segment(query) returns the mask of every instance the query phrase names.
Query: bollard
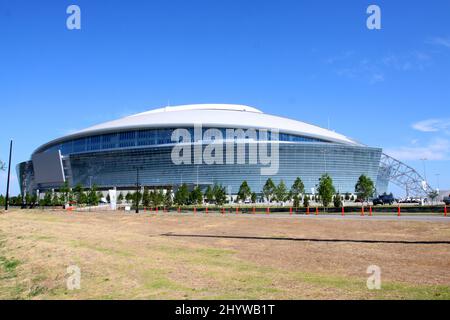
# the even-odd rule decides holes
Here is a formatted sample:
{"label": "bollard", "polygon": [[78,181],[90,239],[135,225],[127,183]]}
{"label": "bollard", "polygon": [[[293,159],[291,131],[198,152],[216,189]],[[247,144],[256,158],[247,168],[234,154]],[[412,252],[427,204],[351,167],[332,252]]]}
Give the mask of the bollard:
{"label": "bollard", "polygon": [[447,217],[447,205],[445,205],[444,208],[444,216]]}
{"label": "bollard", "polygon": [[158,209],[159,211],[158,207],[155,207],[155,212],[158,213]]}
{"label": "bollard", "polygon": [[194,208],[194,214],[198,213],[197,212],[197,208],[195,206]]}
{"label": "bollard", "polygon": [[222,214],[225,214],[225,210],[222,206],[221,212],[222,210]]}
{"label": "bollard", "polygon": [[239,212],[239,209],[240,208],[236,207],[236,216]]}
{"label": "bollard", "polygon": [[345,211],[344,207],[342,207],[341,214],[343,217],[345,215]]}
{"label": "bollard", "polygon": [[401,209],[399,204],[398,206],[397,215],[400,216],[401,216]]}
{"label": "bollard", "polygon": [[181,213],[181,209],[182,208],[178,207],[178,213]]}
{"label": "bollard", "polygon": [[310,211],[309,206],[307,208],[306,215],[309,215]]}
{"label": "bollard", "polygon": [[268,208],[267,206],[266,214],[269,214],[270,212],[269,206]]}
{"label": "bollard", "polygon": [[253,214],[257,213],[256,212],[256,208],[254,206],[253,208]]}
{"label": "bollard", "polygon": [[369,206],[369,216],[372,216],[372,206]]}
{"label": "bollard", "polygon": [[362,206],[361,209],[361,216],[364,216],[364,206]]}
{"label": "bollard", "polygon": [[293,214],[292,209],[292,207],[290,207],[290,215],[292,215]]}
{"label": "bollard", "polygon": [[319,214],[319,210],[317,206],[316,209],[315,214],[318,215]]}
{"label": "bollard", "polygon": [[206,215],[208,215],[208,207],[206,207],[205,212]]}

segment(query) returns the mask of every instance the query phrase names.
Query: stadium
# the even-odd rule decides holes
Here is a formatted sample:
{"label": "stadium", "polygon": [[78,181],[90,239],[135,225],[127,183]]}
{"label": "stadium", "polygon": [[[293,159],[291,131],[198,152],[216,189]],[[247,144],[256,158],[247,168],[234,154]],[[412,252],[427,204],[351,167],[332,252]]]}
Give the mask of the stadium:
{"label": "stadium", "polygon": [[[81,185],[86,188],[95,185],[101,190],[115,189],[122,190],[133,190],[138,182],[141,187],[176,189],[182,184],[204,188],[209,185],[219,184],[226,187],[228,194],[236,194],[242,181],[246,180],[253,191],[260,193],[265,182],[270,177],[276,183],[283,180],[289,187],[298,176],[303,180],[307,193],[314,193],[320,177],[325,173],[331,175],[335,187],[340,193],[353,192],[359,176],[363,173],[375,182],[378,195],[386,191],[390,180],[399,185],[409,185],[409,191],[426,192],[419,184],[424,180],[412,169],[382,153],[382,148],[367,146],[336,132],[303,122],[264,113],[255,108],[241,105],[215,104],[200,104],[160,108],[94,126],[46,143],[35,150],[28,161],[18,164],[17,171],[22,193],[35,193],[58,188],[67,181],[70,186]],[[209,163],[201,156],[211,144],[222,143],[232,150],[230,162],[229,152],[216,152],[214,161]],[[274,163],[258,161],[262,154],[254,154],[252,146],[264,146],[267,150],[267,156],[276,158],[275,170],[264,170]],[[191,160],[178,163],[173,159],[173,149],[181,143],[186,147],[192,147],[193,151],[183,155]],[[175,131],[187,132],[189,141],[174,138]],[[398,173],[407,169],[407,175]]]}

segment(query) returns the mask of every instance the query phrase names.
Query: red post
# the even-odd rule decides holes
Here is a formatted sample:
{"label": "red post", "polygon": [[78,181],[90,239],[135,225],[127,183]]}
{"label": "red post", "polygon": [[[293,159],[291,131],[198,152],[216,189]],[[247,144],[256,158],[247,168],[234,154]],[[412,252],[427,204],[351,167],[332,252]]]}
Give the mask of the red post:
{"label": "red post", "polygon": [[400,216],[401,216],[401,209],[399,204],[398,206],[397,215]]}
{"label": "red post", "polygon": [[222,206],[221,212],[222,210],[222,214],[225,214],[225,210]]}
{"label": "red post", "polygon": [[155,208],[156,213],[158,213],[158,207]]}
{"label": "red post", "polygon": [[236,207],[236,216],[239,212],[239,207]]}
{"label": "red post", "polygon": [[195,208],[194,206],[194,214],[196,214],[197,210],[196,206]]}
{"label": "red post", "polygon": [[267,206],[266,214],[269,214],[270,212],[269,206],[268,208]]}
{"label": "red post", "polygon": [[319,210],[317,206],[316,208],[316,211],[315,212],[317,216],[319,214]]}
{"label": "red post", "polygon": [[310,209],[308,205],[306,212],[306,215],[309,215],[310,211]]}
{"label": "red post", "polygon": [[207,216],[208,213],[208,208],[207,206],[205,212]]}
{"label": "red post", "polygon": [[294,214],[293,213],[292,207],[290,207],[290,215]]}
{"label": "red post", "polygon": [[369,206],[369,216],[372,216],[372,206]]}
{"label": "red post", "polygon": [[361,209],[361,216],[364,216],[364,206],[362,206]]}
{"label": "red post", "polygon": [[181,211],[181,209],[182,208],[178,207],[178,213],[182,212]]}
{"label": "red post", "polygon": [[253,214],[257,213],[256,212],[256,208],[254,206],[253,208]]}
{"label": "red post", "polygon": [[444,216],[447,217],[447,205],[445,205],[444,208]]}
{"label": "red post", "polygon": [[345,210],[343,206],[342,207],[341,213],[343,217],[345,214]]}

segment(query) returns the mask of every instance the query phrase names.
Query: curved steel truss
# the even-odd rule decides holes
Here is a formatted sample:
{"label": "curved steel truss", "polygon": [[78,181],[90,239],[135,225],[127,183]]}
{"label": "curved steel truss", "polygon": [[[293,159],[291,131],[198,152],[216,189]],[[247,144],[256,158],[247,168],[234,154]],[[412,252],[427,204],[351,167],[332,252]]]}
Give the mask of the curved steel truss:
{"label": "curved steel truss", "polygon": [[389,156],[383,153],[381,157],[379,173],[378,176],[380,180],[393,183],[406,191],[406,196],[427,197],[429,193],[433,191],[433,189],[426,181],[416,170],[400,161]]}

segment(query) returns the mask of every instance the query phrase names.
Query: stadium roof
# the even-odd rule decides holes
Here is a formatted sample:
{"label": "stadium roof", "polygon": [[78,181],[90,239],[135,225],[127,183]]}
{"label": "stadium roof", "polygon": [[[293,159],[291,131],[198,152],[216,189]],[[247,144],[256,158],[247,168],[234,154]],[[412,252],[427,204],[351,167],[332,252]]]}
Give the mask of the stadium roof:
{"label": "stadium roof", "polygon": [[255,128],[278,129],[280,133],[286,133],[310,137],[343,144],[361,146],[361,144],[345,136],[323,128],[303,122],[273,115],[266,114],[255,108],[242,105],[220,104],[196,104],[192,105],[188,105],[160,108],[129,116],[116,120],[100,124],[52,141],[40,147],[36,152],[40,152],[47,147],[56,143],[72,139],[99,134],[120,131],[150,128],[157,128],[168,127],[172,128],[191,127],[195,124],[200,124],[204,127],[231,128]]}

